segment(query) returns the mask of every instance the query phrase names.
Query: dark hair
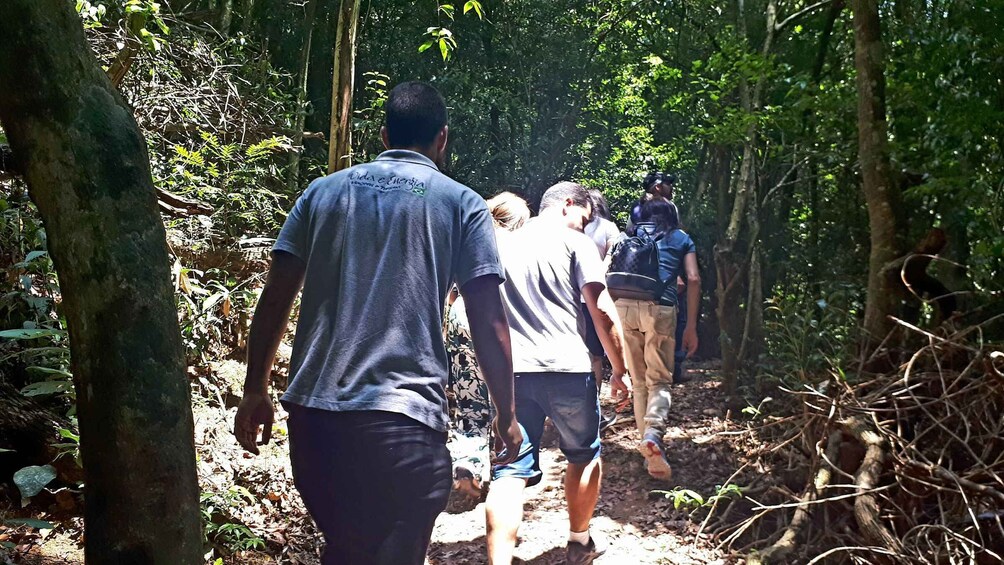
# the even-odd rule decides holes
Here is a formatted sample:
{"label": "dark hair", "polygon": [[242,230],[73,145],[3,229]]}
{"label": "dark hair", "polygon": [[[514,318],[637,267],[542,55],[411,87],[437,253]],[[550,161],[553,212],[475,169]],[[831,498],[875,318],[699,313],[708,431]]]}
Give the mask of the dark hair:
{"label": "dark hair", "polygon": [[580,184],[568,181],[564,181],[551,186],[542,196],[539,207],[539,212],[555,205],[562,205],[566,199],[571,199],[575,205],[584,207],[591,204],[591,200],[588,190]]}
{"label": "dark hair", "polygon": [[393,148],[428,147],[434,140],[442,128],[447,125],[448,113],[444,99],[436,88],[425,82],[413,81],[398,84],[390,91],[386,104],[386,126],[389,145]]}
{"label": "dark hair", "polygon": [[640,222],[644,222],[655,223],[658,233],[666,233],[678,228],[680,223],[678,210],[676,206],[673,202],[662,199],[651,199],[646,201],[642,200],[639,214]]}
{"label": "dark hair", "polygon": [[656,171],[648,173],[645,177],[642,184],[643,191],[650,194],[660,184],[676,185],[677,177],[675,174]]}
{"label": "dark hair", "polygon": [[610,218],[609,206],[604,196],[600,190],[595,188],[590,188],[588,191],[592,205],[594,217],[597,217],[609,220]]}

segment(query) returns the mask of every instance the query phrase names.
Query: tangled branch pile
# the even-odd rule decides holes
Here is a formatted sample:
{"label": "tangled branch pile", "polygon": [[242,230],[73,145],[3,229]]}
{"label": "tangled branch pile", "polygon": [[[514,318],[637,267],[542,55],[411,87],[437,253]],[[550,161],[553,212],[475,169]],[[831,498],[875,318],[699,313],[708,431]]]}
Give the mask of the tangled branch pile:
{"label": "tangled branch pile", "polygon": [[801,403],[801,414],[763,424],[752,432],[767,444],[756,463],[760,471],[752,481],[776,481],[770,485],[754,485],[746,491],[747,515],[739,524],[726,518],[735,502],[717,515],[717,534],[723,546],[742,551],[755,550],[750,563],[800,562],[909,563],[1001,563],[1004,553],[1004,353],[983,342],[983,324],[957,331],[943,330],[938,336],[900,321],[903,331],[927,341],[896,371],[851,383],[836,377],[822,387],[788,392]]}
{"label": "tangled branch pile", "polygon": [[[222,40],[212,42],[213,34],[202,27],[166,17],[171,27],[170,41],[159,42],[156,52],[143,48],[120,27],[104,26],[90,30],[88,34],[91,45],[100,61],[108,65],[110,75],[133,110],[140,127],[148,137],[167,144],[199,136],[200,132],[208,132],[222,140],[255,143],[267,137],[287,135],[293,96],[289,78],[278,73],[266,64],[262,55],[249,52],[253,48]],[[240,65],[228,62],[238,54],[264,62],[259,65]],[[124,67],[116,76],[116,67]]]}

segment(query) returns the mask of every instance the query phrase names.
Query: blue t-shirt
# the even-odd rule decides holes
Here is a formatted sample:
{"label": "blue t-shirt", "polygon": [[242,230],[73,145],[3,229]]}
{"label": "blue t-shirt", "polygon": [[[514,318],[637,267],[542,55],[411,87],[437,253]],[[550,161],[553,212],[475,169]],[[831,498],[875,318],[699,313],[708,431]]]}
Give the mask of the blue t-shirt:
{"label": "blue t-shirt", "polygon": [[[681,229],[676,229],[663,235],[656,243],[659,250],[659,275],[664,284],[664,290],[659,301],[660,305],[676,306],[678,302],[676,278],[685,273],[684,264],[684,259],[687,254],[696,253],[696,247],[690,236]],[[642,222],[635,227],[639,232],[643,230],[653,236],[657,234],[656,225]]]}
{"label": "blue t-shirt", "polygon": [[334,411],[385,411],[403,414],[442,432],[448,428],[446,390],[448,367],[441,327],[446,295],[454,282],[461,286],[478,276],[493,275],[502,283],[504,276],[497,251],[492,220],[485,201],[470,189],[440,173],[431,160],[413,151],[395,150],[382,153],[375,161],[347,169],[314,181],[293,207],[273,248],[300,257],[307,266],[291,362],[292,381],[281,400],[303,406]]}

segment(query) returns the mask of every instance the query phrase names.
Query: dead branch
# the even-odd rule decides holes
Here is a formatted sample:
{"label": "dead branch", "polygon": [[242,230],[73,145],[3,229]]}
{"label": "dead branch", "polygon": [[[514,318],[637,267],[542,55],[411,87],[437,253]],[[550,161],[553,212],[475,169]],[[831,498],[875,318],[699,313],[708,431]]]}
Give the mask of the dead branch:
{"label": "dead branch", "polygon": [[[782,417],[749,426],[744,441],[763,445],[752,453],[755,476],[767,482],[765,492],[755,500],[751,494],[724,507],[734,518],[722,515],[706,519],[721,547],[737,551],[759,549],[752,562],[792,561],[794,552],[816,555],[812,563],[823,561],[938,563],[1000,562],[1004,536],[999,520],[1004,514],[1004,398],[1004,355],[999,345],[989,343],[982,329],[995,315],[986,315],[984,321],[962,328],[953,326],[959,318],[947,321],[945,327],[930,330],[896,319],[899,333],[908,332],[922,339],[907,361],[883,374],[859,373],[849,380],[834,379],[821,385],[781,388]],[[809,478],[798,496],[781,482],[802,466]],[[789,448],[801,440],[804,446],[816,444],[817,458],[792,457]],[[839,421],[841,442],[830,425]],[[793,512],[786,522],[784,511]]]}
{"label": "dead branch", "polygon": [[854,512],[859,527],[866,540],[875,545],[892,548],[896,552],[902,550],[899,542],[879,520],[879,507],[876,497],[872,491],[878,483],[885,461],[885,439],[875,431],[870,424],[860,417],[852,417],[843,422],[843,427],[867,449],[855,477],[855,482],[860,494],[854,503]]}
{"label": "dead branch", "polygon": [[214,208],[209,204],[193,199],[186,198],[172,193],[160,188],[156,188],[158,200],[161,210],[170,215],[176,217],[180,217],[196,215],[210,215],[214,212]]}

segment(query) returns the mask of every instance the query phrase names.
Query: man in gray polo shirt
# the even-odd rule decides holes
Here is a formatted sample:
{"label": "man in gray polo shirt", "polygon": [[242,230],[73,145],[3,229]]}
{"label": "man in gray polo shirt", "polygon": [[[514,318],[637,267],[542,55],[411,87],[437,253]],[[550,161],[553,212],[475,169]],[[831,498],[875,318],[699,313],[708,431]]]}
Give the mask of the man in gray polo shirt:
{"label": "man in gray polo shirt", "polygon": [[584,303],[612,365],[611,392],[615,398],[626,399],[630,384],[624,380],[625,360],[616,308],[605,288],[605,272],[594,242],[581,231],[592,215],[591,199],[584,186],[564,181],[548,189],[541,199],[539,215],[514,232],[499,234],[499,249],[505,270],[503,297],[511,328],[517,417],[525,439],[515,462],[493,466],[493,478],[486,505],[489,564],[510,565],[522,516],[524,486],[539,483],[542,473],[539,462],[540,442],[546,417],[550,417],[559,434],[560,447],[567,460],[565,487],[570,529],[566,558],[570,565],[588,564],[604,550],[588,529],[600,490],[601,474],[598,389],[581,331],[585,322],[580,304]]}
{"label": "man in gray polo shirt", "polygon": [[503,463],[516,457],[522,437],[515,419],[509,332],[498,286],[505,278],[498,259],[492,221],[485,202],[474,192],[440,173],[436,164],[444,155],[448,131],[446,106],[440,94],[427,83],[411,82],[398,85],[389,94],[383,138],[388,149],[375,160],[314,181],[293,207],[275,244],[272,265],[253,320],[248,349],[248,370],[243,397],[235,419],[235,434],[242,447],[257,454],[257,435],[262,428],[262,444],[269,441],[274,409],[267,391],[269,372],[297,292],[303,290],[291,364],[292,380],[281,401],[289,413],[290,454],[295,482],[307,508],[327,540],[323,564],[422,565],[436,516],[445,508],[452,484],[451,461],[446,445],[447,417],[447,360],[441,329],[446,294],[455,282],[464,296],[475,350],[498,413],[496,424]]}

